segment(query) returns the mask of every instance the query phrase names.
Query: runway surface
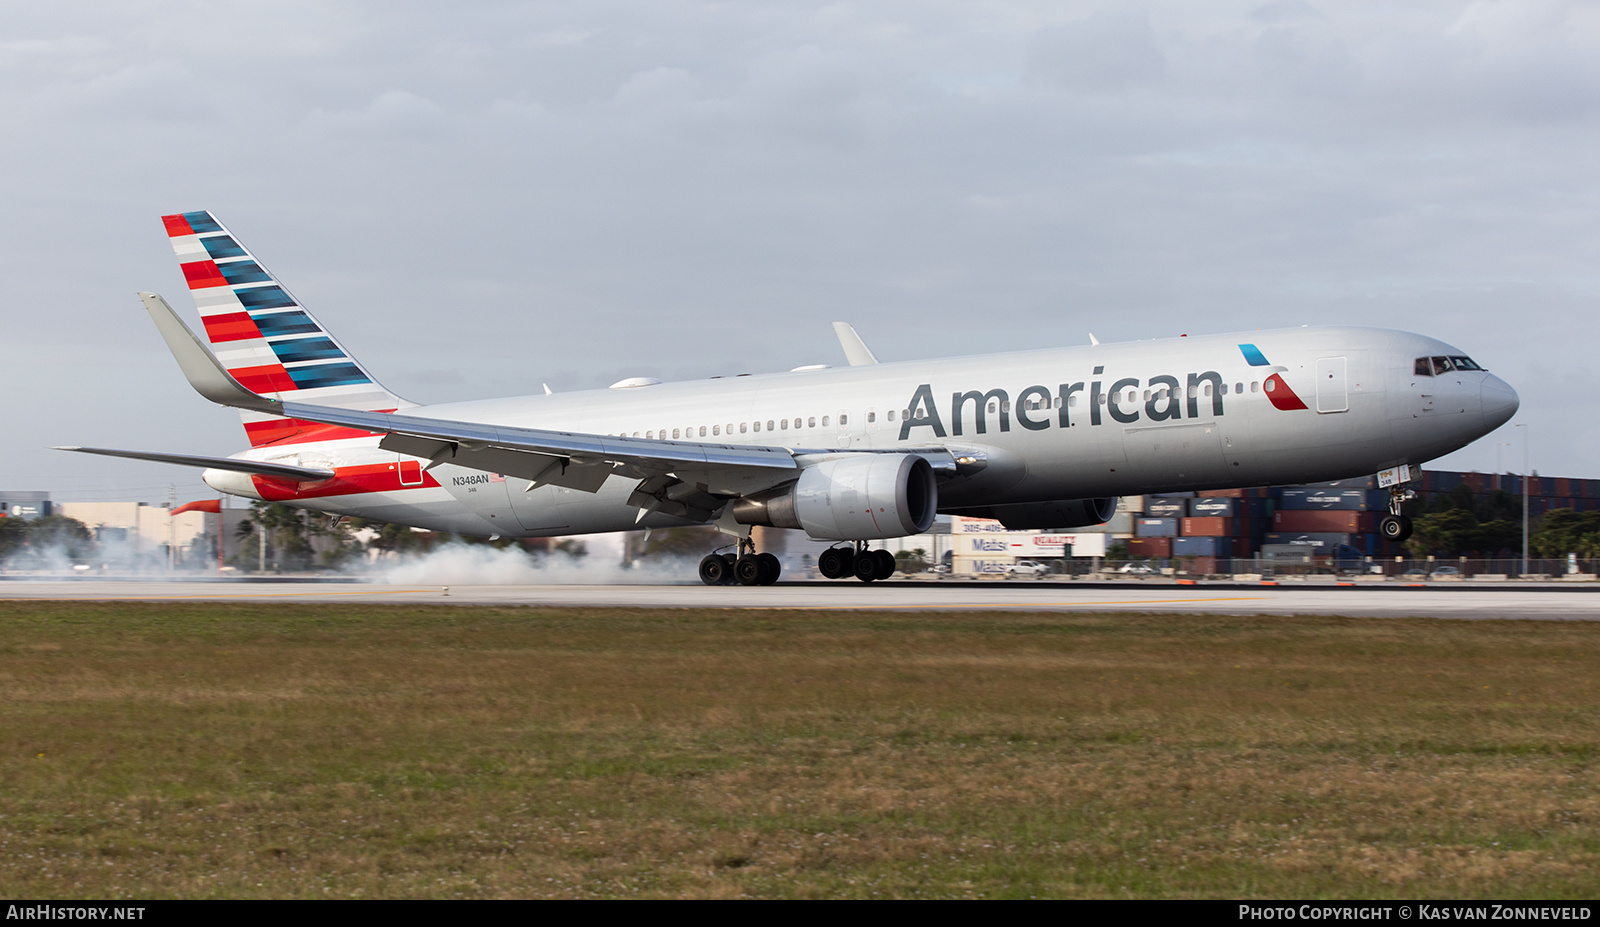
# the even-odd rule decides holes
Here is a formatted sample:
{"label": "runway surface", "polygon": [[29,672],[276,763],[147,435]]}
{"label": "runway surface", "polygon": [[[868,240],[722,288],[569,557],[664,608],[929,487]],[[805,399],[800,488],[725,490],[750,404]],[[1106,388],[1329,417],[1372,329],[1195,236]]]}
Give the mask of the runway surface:
{"label": "runway surface", "polygon": [[537,605],[541,606],[800,609],[1019,609],[1234,614],[1325,614],[1374,617],[1425,617],[1477,619],[1595,620],[1600,617],[1600,588],[1562,584],[1474,586],[1463,584],[1416,587],[1371,584],[1349,587],[1303,584],[1269,586],[1233,584],[1178,586],[1164,583],[922,582],[853,583],[798,582],[767,587],[708,587],[701,585],[409,585],[356,582],[277,582],[43,581],[11,580],[0,583],[0,599],[282,602],[380,602],[466,605]]}

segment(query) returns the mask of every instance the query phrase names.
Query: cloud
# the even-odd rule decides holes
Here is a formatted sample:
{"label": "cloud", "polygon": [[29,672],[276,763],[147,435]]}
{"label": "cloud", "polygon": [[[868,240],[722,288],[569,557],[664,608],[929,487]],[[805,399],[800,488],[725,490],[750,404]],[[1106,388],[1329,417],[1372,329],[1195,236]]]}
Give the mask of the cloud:
{"label": "cloud", "polygon": [[[850,318],[885,360],[1081,343],[1090,328],[1104,340],[1333,320],[1433,332],[1509,370],[1580,369],[1600,329],[1593,255],[1600,240],[1600,190],[1591,165],[1600,129],[1600,8],[1578,2],[1336,3],[951,3],[728,5],[617,2],[584,6],[489,2],[448,10],[424,3],[212,5],[203,16],[177,5],[33,6],[16,12],[0,50],[0,192],[10,221],[0,228],[0,272],[8,282],[7,351],[51,353],[0,366],[0,387],[19,397],[0,456],[18,486],[91,485],[134,464],[45,454],[39,445],[77,443],[227,453],[241,439],[236,425],[188,393],[129,293],[155,288],[189,311],[156,216],[198,206],[216,210],[391,388],[424,402],[605,385],[628,374],[697,377],[839,360],[827,321]],[[1523,406],[1543,432],[1586,418],[1577,394],[1554,389]],[[1586,474],[1600,437],[1576,428],[1540,469]],[[141,398],[136,413],[86,387],[37,392],[40,371]]]}

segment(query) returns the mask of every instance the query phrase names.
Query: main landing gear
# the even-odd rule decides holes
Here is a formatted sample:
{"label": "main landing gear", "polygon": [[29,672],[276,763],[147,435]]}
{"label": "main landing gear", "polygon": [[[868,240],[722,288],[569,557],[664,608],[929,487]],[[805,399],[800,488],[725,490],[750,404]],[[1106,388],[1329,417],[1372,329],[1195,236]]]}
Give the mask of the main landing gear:
{"label": "main landing gear", "polygon": [[781,565],[777,557],[770,553],[755,553],[753,540],[742,538],[738,542],[738,554],[728,553],[713,553],[705,557],[699,565],[698,574],[702,582],[708,585],[770,585],[776,582],[781,573]]}
{"label": "main landing gear", "polygon": [[885,549],[867,550],[865,542],[859,542],[852,548],[830,548],[818,556],[818,569],[825,578],[835,579],[853,576],[864,582],[889,579],[897,568],[895,557]]}

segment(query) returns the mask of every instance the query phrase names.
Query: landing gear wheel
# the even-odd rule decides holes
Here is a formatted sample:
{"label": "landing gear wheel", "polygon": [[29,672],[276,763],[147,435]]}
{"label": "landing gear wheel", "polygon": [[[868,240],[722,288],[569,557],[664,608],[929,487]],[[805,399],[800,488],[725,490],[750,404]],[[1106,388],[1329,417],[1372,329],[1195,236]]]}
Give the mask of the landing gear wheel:
{"label": "landing gear wheel", "polygon": [[761,553],[755,557],[762,569],[759,585],[771,585],[775,583],[781,574],[782,570],[781,564],[777,557],[770,553]]}
{"label": "landing gear wheel", "polygon": [[724,563],[724,568],[722,584],[727,585],[733,585],[738,583],[735,569],[737,558],[734,554],[729,553],[719,555]]}
{"label": "landing gear wheel", "polygon": [[1379,533],[1385,540],[1396,543],[1403,542],[1412,535],[1413,528],[1411,520],[1407,516],[1390,514],[1384,516],[1380,519],[1378,527]]}
{"label": "landing gear wheel", "polygon": [[737,559],[734,569],[734,574],[739,584],[749,586],[760,584],[765,572],[763,565],[758,557],[754,555],[745,555]]}
{"label": "landing gear wheel", "polygon": [[871,582],[881,578],[881,563],[872,551],[863,551],[854,561],[854,573],[856,578],[864,582]]}
{"label": "landing gear wheel", "polygon": [[722,557],[716,554],[711,554],[702,559],[699,565],[698,572],[701,581],[707,585],[721,585],[727,583],[727,565]]}
{"label": "landing gear wheel", "polygon": [[882,548],[871,552],[872,557],[877,561],[878,571],[875,578],[879,580],[886,580],[892,577],[897,568],[897,563],[893,554]]}
{"label": "landing gear wheel", "polygon": [[854,574],[856,558],[853,551],[848,548],[830,548],[818,556],[818,571],[827,579],[837,579]]}

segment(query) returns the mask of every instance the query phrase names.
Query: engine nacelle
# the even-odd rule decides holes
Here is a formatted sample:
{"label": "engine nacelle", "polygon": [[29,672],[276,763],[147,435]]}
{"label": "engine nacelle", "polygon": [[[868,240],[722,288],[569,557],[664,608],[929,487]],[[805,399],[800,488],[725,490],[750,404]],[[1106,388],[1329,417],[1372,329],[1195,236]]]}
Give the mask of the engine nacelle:
{"label": "engine nacelle", "polygon": [[1117,499],[1113,497],[999,505],[955,510],[953,514],[996,519],[1006,528],[1016,530],[1041,529],[1067,529],[1102,524],[1115,515]]}
{"label": "engine nacelle", "polygon": [[735,521],[744,524],[803,529],[814,540],[866,540],[915,535],[929,530],[937,512],[937,487],[934,472],[927,460],[917,455],[854,454],[825,460],[804,469],[795,483],[737,500],[734,505]]}

